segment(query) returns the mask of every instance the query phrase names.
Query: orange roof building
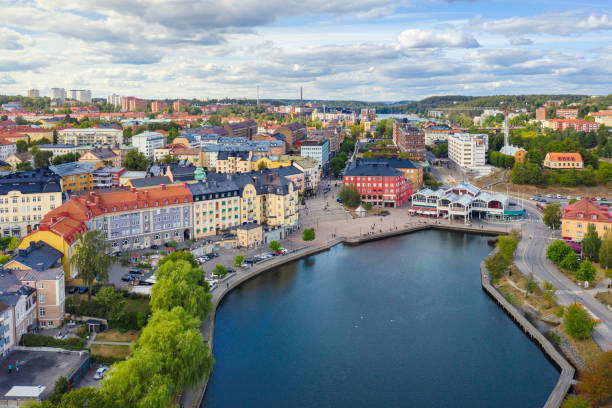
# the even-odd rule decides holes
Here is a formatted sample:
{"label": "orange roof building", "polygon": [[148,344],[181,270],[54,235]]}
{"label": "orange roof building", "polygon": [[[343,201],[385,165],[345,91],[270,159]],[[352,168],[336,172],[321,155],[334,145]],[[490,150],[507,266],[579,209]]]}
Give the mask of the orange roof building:
{"label": "orange roof building", "polygon": [[586,234],[589,223],[594,225],[599,236],[603,238],[604,234],[612,229],[612,216],[608,207],[598,205],[589,198],[586,197],[581,200],[574,203],[566,205],[563,210],[562,219],[562,235],[565,239],[575,241],[581,241]]}
{"label": "orange roof building", "polygon": [[567,153],[563,152],[559,153],[555,152],[548,152],[543,162],[543,167],[551,169],[582,169],[584,165],[583,159],[580,153]]}
{"label": "orange roof building", "polygon": [[172,241],[181,242],[193,236],[192,195],[185,183],[167,186],[163,185],[143,190],[132,189],[103,193],[93,191],[81,196],[72,196],[63,204],[45,215],[38,228],[23,239],[19,248],[26,248],[30,242],[42,241],[64,253],[63,263],[67,279],[74,278],[78,273],[69,263],[77,243],[77,234],[83,234],[90,230],[103,231],[112,252],[146,248],[155,244],[160,245]]}

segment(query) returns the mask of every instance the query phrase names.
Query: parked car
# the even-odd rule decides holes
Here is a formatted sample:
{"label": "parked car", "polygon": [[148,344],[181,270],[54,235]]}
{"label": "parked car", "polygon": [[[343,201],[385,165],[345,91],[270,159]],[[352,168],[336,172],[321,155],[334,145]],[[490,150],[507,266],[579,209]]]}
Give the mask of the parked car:
{"label": "parked car", "polygon": [[547,194],[546,197],[550,198],[554,198],[554,195],[550,194]]}
{"label": "parked car", "polygon": [[135,280],[134,276],[131,274],[126,274],[122,276],[121,280],[127,282],[131,282]]}
{"label": "parked car", "polygon": [[95,373],[93,377],[94,379],[98,380],[102,379],[104,375],[105,375],[109,368],[108,366],[103,366],[99,368],[98,368]]}
{"label": "parked car", "polygon": [[78,290],[79,294],[85,294],[89,290],[87,286],[82,286],[81,288],[80,286]]}
{"label": "parked car", "polygon": [[78,289],[78,287],[74,286],[70,286],[68,289],[68,293],[71,294],[75,294]]}
{"label": "parked car", "polygon": [[338,198],[335,200],[339,203],[342,203],[342,200],[339,198]]}
{"label": "parked car", "polygon": [[127,272],[133,275],[144,275],[144,270],[142,269],[131,269]]}
{"label": "parked car", "polygon": [[159,246],[156,244],[154,244],[150,246],[150,248],[155,250],[159,249]]}

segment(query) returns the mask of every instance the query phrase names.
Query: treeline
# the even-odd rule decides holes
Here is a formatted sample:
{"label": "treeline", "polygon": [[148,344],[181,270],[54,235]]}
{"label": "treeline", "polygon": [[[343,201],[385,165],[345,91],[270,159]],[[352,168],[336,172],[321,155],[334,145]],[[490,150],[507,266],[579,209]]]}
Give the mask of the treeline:
{"label": "treeline", "polygon": [[46,408],[55,407],[62,408],[85,407],[107,408],[116,407],[142,407],[167,408],[175,396],[183,390],[195,386],[210,374],[214,361],[208,346],[205,342],[200,331],[201,322],[210,312],[212,308],[211,297],[208,286],[204,280],[204,273],[190,253],[184,252],[176,252],[161,260],[156,275],[157,281],[152,290],[150,303],[152,314],[143,330],[128,359],[114,364],[104,378],[100,389],[87,387],[65,393],[57,403],[46,401],[37,406]]}
{"label": "treeline", "polygon": [[516,163],[513,167],[511,181],[515,184],[527,184],[545,187],[559,184],[566,187],[573,187],[582,185],[589,186],[593,186],[609,182],[612,178],[612,164],[603,161],[596,170],[591,164],[582,170],[571,169],[565,170],[552,170],[542,171],[540,167],[533,163],[527,162],[525,163]]}
{"label": "treeline", "polygon": [[489,161],[493,166],[507,168],[511,168],[515,165],[515,160],[514,156],[506,155],[496,151],[491,150],[489,154]]}

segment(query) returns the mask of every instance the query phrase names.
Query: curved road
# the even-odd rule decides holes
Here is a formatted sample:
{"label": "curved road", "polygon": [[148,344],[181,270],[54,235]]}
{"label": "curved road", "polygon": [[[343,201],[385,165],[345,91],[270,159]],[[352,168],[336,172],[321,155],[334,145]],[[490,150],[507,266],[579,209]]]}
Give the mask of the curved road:
{"label": "curved road", "polygon": [[578,302],[584,305],[594,313],[602,322],[596,326],[593,336],[594,341],[605,351],[612,350],[612,311],[598,301],[587,291],[577,286],[560,272],[546,257],[546,249],[553,239],[549,228],[543,224],[540,215],[535,206],[529,202],[524,202],[527,213],[527,219],[521,226],[524,238],[520,240],[515,256],[515,264],[525,276],[532,272],[538,281],[550,281],[557,289],[558,304],[567,306],[574,302]]}

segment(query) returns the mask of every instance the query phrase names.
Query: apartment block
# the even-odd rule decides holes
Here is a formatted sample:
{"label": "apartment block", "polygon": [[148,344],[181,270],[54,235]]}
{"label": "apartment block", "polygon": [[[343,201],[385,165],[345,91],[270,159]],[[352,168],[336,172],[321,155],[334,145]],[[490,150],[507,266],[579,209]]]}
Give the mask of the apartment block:
{"label": "apartment block", "polygon": [[58,144],[63,145],[73,145],[77,146],[88,145],[95,145],[112,146],[116,144],[123,144],[123,132],[121,129],[109,128],[85,128],[81,129],[77,128],[66,128],[58,131],[57,134]]}
{"label": "apartment block", "polygon": [[407,180],[401,172],[391,167],[386,163],[351,162],[343,176],[343,185],[355,188],[360,192],[362,202],[366,202],[376,207],[400,207],[408,201],[413,191],[412,183]]}
{"label": "apartment block", "polygon": [[466,169],[474,168],[480,166],[484,166],[487,160],[488,142],[488,135],[482,134],[456,133],[448,137],[448,156],[450,160],[460,167]]}
{"label": "apartment block", "polygon": [[564,239],[578,242],[582,240],[586,234],[589,224],[593,224],[600,238],[604,237],[605,233],[612,229],[612,215],[609,208],[595,203],[588,197],[584,198],[572,204],[568,204],[563,208],[562,219],[561,234]]}
{"label": "apartment block", "polygon": [[310,157],[318,161],[324,167],[328,164],[330,155],[330,143],[329,139],[324,139],[320,141],[311,141],[307,140],[302,143],[300,149],[300,155],[303,157]]}
{"label": "apartment block", "polygon": [[144,154],[147,158],[152,159],[154,158],[154,149],[162,147],[165,143],[165,137],[161,133],[155,132],[144,132],[136,135],[132,135],[131,144],[138,149],[138,151]]}
{"label": "apartment block", "polygon": [[168,107],[168,103],[164,100],[156,100],[151,103],[151,111],[154,113],[159,113],[165,111]]}
{"label": "apartment block", "polygon": [[408,154],[408,158],[412,160],[424,160],[426,155],[425,138],[424,132],[419,128],[411,124],[395,121],[393,125],[393,142],[402,152],[406,152]]}

